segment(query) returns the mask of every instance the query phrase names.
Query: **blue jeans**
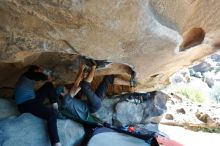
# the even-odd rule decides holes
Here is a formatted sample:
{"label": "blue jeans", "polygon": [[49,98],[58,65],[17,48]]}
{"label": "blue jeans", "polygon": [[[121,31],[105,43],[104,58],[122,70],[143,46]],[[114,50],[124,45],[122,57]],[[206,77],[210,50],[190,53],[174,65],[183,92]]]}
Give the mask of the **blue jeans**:
{"label": "blue jeans", "polygon": [[91,84],[85,81],[82,81],[80,84],[82,92],[85,94],[88,100],[88,106],[90,113],[94,113],[99,109],[101,108],[101,104],[103,99],[106,95],[107,89],[108,91],[108,86],[111,84],[113,84],[114,78],[114,76],[112,75],[109,75],[105,76],[101,83],[99,85],[96,91],[94,92],[91,87]]}

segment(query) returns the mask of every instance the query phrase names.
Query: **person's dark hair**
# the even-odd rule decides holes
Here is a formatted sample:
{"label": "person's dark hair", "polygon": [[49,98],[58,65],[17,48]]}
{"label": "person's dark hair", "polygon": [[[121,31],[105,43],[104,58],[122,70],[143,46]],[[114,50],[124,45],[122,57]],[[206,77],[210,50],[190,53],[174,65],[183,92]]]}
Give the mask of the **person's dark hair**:
{"label": "person's dark hair", "polygon": [[31,65],[28,67],[28,71],[33,72],[36,70],[40,69],[40,67],[36,65]]}

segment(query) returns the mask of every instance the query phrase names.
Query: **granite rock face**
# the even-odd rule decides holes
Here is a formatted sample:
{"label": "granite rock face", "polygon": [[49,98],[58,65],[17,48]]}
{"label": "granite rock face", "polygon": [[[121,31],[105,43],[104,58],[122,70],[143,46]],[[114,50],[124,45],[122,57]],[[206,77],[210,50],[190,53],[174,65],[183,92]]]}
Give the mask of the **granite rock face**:
{"label": "granite rock face", "polygon": [[165,113],[167,109],[166,107],[167,97],[169,97],[161,92],[156,92],[156,96],[149,96],[145,98],[146,94],[139,95],[129,94],[125,94],[117,96],[112,99],[107,99],[103,100],[102,106],[101,108],[96,114],[97,117],[108,123],[119,126],[124,125],[133,125],[143,123],[141,124],[154,123],[160,123],[163,113]]}
{"label": "granite rock face", "polygon": [[[24,146],[46,146],[50,145],[50,143],[48,135],[46,129],[46,125],[44,121],[30,114],[25,113],[18,117],[13,117],[2,119],[0,121],[0,145],[9,146],[21,145]],[[76,146],[80,141],[83,137],[85,132],[84,131],[83,126],[70,120],[58,120],[58,129],[60,140],[64,146]]]}
{"label": "granite rock face", "polygon": [[1,112],[0,116],[0,119],[12,116],[16,116],[20,114],[19,113],[16,107],[16,106],[15,102],[3,99],[4,98],[0,98],[0,114]]}
{"label": "granite rock face", "polygon": [[0,3],[0,66],[1,73],[0,80],[0,87],[13,87],[16,80],[26,66],[30,64],[34,64],[67,70],[59,73],[66,76],[66,80],[70,80],[66,74],[71,71],[67,67],[72,65],[77,56],[85,56],[100,60],[107,60],[113,63],[105,69],[99,72],[99,75],[110,74],[120,74],[129,78],[130,70],[134,70],[137,74],[138,90],[155,90],[168,83],[169,76],[184,66],[188,66],[194,62],[216,51],[219,43],[219,15],[220,11],[216,11],[220,5],[220,1],[216,0],[210,1],[188,0],[175,0],[171,1],[167,0],[125,0],[121,1],[115,0],[107,1],[109,0],[46,0],[42,1],[28,0],[2,0]]}

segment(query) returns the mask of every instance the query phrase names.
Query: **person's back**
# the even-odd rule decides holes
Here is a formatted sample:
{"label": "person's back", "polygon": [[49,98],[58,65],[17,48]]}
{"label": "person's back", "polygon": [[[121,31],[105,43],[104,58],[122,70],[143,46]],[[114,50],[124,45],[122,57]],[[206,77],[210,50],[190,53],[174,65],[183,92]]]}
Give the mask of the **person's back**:
{"label": "person's back", "polygon": [[87,120],[89,115],[89,111],[86,101],[82,101],[81,99],[73,98],[68,94],[64,96],[64,98],[63,107],[67,109],[74,115],[77,117],[78,117],[84,120]]}
{"label": "person's back", "polygon": [[16,84],[15,91],[15,95],[16,103],[19,104],[23,103],[29,100],[34,99],[36,95],[35,94],[34,88],[36,81],[45,80],[49,79],[48,78],[45,74],[43,74],[38,66],[33,65],[29,67],[28,71],[25,72],[19,79]]}
{"label": "person's back", "polygon": [[[56,114],[53,109],[48,108],[43,104],[43,100],[47,97],[48,97],[53,105],[57,105],[57,100],[55,94],[55,90],[52,83],[50,81],[51,78],[44,74],[40,68],[40,67],[33,65],[34,66],[30,66],[29,70],[22,75],[19,79],[16,84],[15,91],[15,97],[18,108],[21,113],[30,113],[40,118],[47,120],[49,137],[52,145],[59,146],[61,145],[60,142],[57,129],[57,124],[56,126],[57,119]],[[40,81],[41,80],[48,80],[48,82],[46,83],[40,88],[35,92],[34,88],[36,81]]]}
{"label": "person's back", "polygon": [[[106,95],[108,88],[108,86],[112,84],[116,81],[116,84],[118,81],[122,81],[120,78],[120,80],[113,75],[106,75],[101,82],[97,88],[94,92],[91,86],[91,83],[93,80],[95,74],[96,68],[96,64],[92,65],[89,73],[85,77],[84,74],[85,64],[80,63],[80,67],[77,76],[71,88],[69,90],[67,87],[63,86],[58,87],[56,91],[57,91],[57,95],[60,96],[60,95],[64,97],[63,107],[73,115],[84,120],[88,119],[90,115],[93,115],[101,108],[103,99]],[[79,99],[75,98],[80,90],[81,90],[87,99],[86,101]],[[126,85],[130,85],[130,81],[124,81],[123,79],[123,84]]]}
{"label": "person's back", "polygon": [[33,80],[32,80],[25,76],[25,74],[23,74],[19,79],[17,83],[16,82],[15,93],[16,104],[20,104],[31,99],[34,99],[35,97],[35,93],[33,89],[34,89],[35,83],[37,81]]}

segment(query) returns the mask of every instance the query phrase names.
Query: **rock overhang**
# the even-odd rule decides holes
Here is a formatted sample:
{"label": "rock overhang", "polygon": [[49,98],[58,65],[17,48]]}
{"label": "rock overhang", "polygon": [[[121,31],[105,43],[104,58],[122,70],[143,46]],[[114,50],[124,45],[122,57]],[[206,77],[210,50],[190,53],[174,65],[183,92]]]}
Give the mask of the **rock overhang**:
{"label": "rock overhang", "polygon": [[[215,52],[218,46],[218,28],[219,22],[217,22],[219,12],[212,13],[220,4],[217,0],[211,2],[187,1],[176,0],[171,2],[162,0],[157,1],[147,0],[102,1],[94,0],[84,0],[44,1],[37,1],[30,0],[26,1],[10,0],[5,0],[0,2],[0,22],[0,54],[2,74],[0,78],[2,86],[13,86],[18,75],[22,73],[23,68],[31,64],[41,65],[44,67],[62,66],[66,72],[70,72],[69,65],[74,64],[74,60],[79,56],[86,56],[94,59],[103,60],[107,60],[113,64],[110,67],[98,72],[99,75],[110,74],[120,74],[128,79],[130,70],[136,71],[138,85],[136,90],[144,90],[146,91],[159,89],[169,83],[169,76],[183,67],[188,66],[206,56]],[[195,29],[200,31],[196,33]],[[188,45],[183,45],[189,43]]]}

